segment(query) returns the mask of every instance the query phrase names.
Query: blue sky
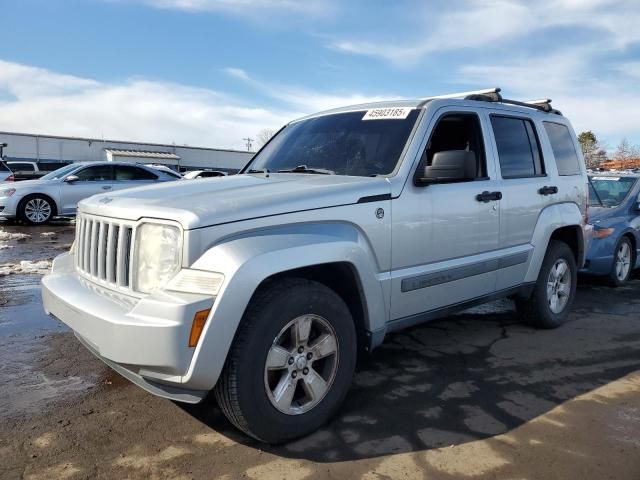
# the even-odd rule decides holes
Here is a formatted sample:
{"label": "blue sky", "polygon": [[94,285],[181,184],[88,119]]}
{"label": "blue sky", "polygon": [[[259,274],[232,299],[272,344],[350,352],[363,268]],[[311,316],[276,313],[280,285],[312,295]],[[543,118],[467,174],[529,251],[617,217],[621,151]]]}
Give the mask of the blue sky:
{"label": "blue sky", "polygon": [[539,0],[361,1],[317,0],[5,0],[2,4],[2,40],[0,44],[0,129],[235,148],[242,148],[244,136],[254,137],[262,128],[277,128],[292,118],[326,108],[373,99],[422,96],[500,85],[506,96],[522,99],[549,97],[573,122],[576,130],[591,129],[612,149],[624,137],[640,144],[640,5],[632,0]]}

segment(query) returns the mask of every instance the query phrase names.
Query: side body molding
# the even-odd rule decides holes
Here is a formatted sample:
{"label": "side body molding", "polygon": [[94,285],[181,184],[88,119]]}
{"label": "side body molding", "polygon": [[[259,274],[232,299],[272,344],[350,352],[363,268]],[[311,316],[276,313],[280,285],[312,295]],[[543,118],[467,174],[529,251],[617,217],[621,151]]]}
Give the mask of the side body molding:
{"label": "side body molding", "polygon": [[550,205],[542,210],[538,218],[531,242],[534,248],[532,257],[525,278],[524,282],[536,282],[549,242],[554,231],[560,228],[570,226],[579,227],[580,232],[578,242],[580,253],[578,261],[578,269],[584,262],[585,248],[582,224],[583,220],[580,210],[577,204],[569,202]]}
{"label": "side body molding", "polygon": [[[211,311],[200,341],[195,350],[189,369],[181,381],[196,389],[209,389],[214,386],[221,372],[238,326],[255,290],[263,280],[275,274],[303,267],[338,262],[348,263],[354,269],[364,296],[365,328],[370,331],[382,329],[389,316],[388,299],[384,294],[377,267],[374,263],[376,257],[363,233],[352,224],[339,222],[324,222],[287,225],[249,232],[225,239],[205,252],[190,268],[219,272],[225,274],[225,280]],[[225,296],[226,289],[233,293]]]}

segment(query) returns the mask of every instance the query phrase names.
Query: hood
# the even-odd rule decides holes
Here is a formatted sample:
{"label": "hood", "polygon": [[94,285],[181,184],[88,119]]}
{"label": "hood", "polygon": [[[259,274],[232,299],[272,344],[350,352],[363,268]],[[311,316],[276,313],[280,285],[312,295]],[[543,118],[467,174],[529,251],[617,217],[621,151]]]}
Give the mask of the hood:
{"label": "hood", "polygon": [[32,180],[28,180],[9,182],[3,182],[0,187],[1,188],[15,188],[18,193],[22,189],[31,189],[29,188],[45,185],[49,185],[56,180],[48,180],[34,179]]}
{"label": "hood", "polygon": [[390,186],[387,179],[374,177],[357,177],[287,173],[288,174],[261,174],[239,175],[181,182],[172,182],[96,195],[80,202],[78,211],[104,216],[134,220],[142,218],[158,218],[178,221],[186,229],[210,226],[253,218],[357,203],[360,198],[368,196],[390,194]]}

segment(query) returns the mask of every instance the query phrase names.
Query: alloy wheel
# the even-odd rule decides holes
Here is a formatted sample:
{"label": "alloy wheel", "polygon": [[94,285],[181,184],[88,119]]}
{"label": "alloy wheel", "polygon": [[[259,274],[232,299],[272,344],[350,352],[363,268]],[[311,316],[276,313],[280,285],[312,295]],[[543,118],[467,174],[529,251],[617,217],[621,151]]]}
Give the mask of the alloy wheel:
{"label": "alloy wheel", "polygon": [[619,246],[616,252],[615,263],[615,272],[616,276],[619,281],[624,281],[628,276],[631,266],[631,250],[628,242],[623,241]]}
{"label": "alloy wheel", "polygon": [[272,405],[281,412],[288,415],[297,415],[309,411],[321,401],[330,389],[336,375],[338,364],[338,343],[336,333],[328,321],[321,316],[308,314],[296,318],[288,323],[275,338],[268,352],[264,369],[264,384],[267,395]]}
{"label": "alloy wheel", "polygon": [[559,258],[554,264],[550,271],[547,283],[547,297],[550,309],[554,314],[558,314],[562,312],[570,299],[572,278],[571,277],[571,271],[568,262],[563,258]]}
{"label": "alloy wheel", "polygon": [[33,198],[26,202],[24,213],[26,217],[30,222],[35,223],[42,223],[46,221],[50,218],[52,211],[51,205],[45,199],[39,198]]}

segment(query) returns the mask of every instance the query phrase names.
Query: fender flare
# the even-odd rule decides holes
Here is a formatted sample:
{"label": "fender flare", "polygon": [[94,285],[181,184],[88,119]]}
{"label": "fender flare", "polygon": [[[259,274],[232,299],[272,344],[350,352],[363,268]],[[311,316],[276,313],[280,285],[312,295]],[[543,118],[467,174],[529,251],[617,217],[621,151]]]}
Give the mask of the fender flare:
{"label": "fender flare", "polygon": [[565,202],[551,205],[543,209],[540,213],[532,236],[531,243],[534,247],[533,252],[525,278],[525,283],[534,282],[537,280],[539,272],[551,238],[554,232],[559,229],[565,227],[579,227],[580,237],[578,240],[579,250],[578,264],[583,263],[585,254],[585,243],[583,225],[583,217],[578,205],[572,202]]}
{"label": "fender flare", "polygon": [[255,291],[264,280],[276,274],[305,267],[336,262],[351,264],[358,279],[364,295],[365,327],[369,331],[382,328],[386,323],[389,310],[380,280],[374,253],[365,236],[356,226],[348,223],[337,222],[333,223],[313,223],[282,226],[251,232],[225,239],[207,250],[190,268],[222,273],[225,277],[191,361],[190,366],[182,381],[189,384],[189,388],[210,389],[214,387],[221,372],[241,319]]}

